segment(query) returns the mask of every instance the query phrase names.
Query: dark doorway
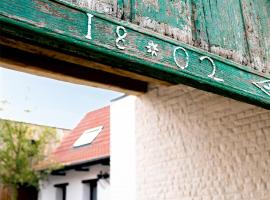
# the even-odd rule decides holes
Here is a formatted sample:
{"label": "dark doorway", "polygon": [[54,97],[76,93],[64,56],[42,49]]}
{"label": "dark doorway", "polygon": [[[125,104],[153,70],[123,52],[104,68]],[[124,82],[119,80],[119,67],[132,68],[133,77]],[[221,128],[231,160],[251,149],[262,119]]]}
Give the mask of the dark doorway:
{"label": "dark doorway", "polygon": [[38,198],[38,191],[35,187],[31,186],[21,186],[18,191],[18,200],[37,200]]}

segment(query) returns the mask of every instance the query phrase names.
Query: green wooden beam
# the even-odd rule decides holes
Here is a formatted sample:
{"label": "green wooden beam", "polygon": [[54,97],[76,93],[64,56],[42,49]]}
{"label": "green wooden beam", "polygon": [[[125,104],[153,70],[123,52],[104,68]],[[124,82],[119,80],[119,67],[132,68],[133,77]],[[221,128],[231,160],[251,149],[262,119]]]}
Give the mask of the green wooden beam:
{"label": "green wooden beam", "polygon": [[57,1],[41,0],[1,0],[0,5],[1,38],[11,38],[22,41],[29,44],[46,48],[69,55],[81,57],[108,65],[116,69],[120,69],[161,80],[175,84],[181,83],[205,90],[210,91],[264,107],[270,109],[270,78],[266,75],[259,74],[231,61],[166,37],[159,35],[124,21],[119,21],[105,17],[99,14],[89,11]]}

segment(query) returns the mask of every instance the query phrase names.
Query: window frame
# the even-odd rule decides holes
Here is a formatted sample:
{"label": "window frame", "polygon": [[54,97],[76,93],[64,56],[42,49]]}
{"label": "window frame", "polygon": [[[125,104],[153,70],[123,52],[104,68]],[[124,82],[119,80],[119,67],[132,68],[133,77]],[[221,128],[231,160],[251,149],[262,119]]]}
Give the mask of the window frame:
{"label": "window frame", "polygon": [[61,189],[62,193],[62,200],[66,200],[66,198],[67,186],[70,184],[68,183],[59,183],[61,184],[56,184],[53,186],[57,189]]}
{"label": "window frame", "polygon": [[[98,179],[90,179],[86,180],[82,180],[82,183],[85,184],[89,185],[89,190],[90,194],[89,196],[90,200],[97,200],[97,191]],[[94,187],[96,191],[96,199],[94,199]]]}

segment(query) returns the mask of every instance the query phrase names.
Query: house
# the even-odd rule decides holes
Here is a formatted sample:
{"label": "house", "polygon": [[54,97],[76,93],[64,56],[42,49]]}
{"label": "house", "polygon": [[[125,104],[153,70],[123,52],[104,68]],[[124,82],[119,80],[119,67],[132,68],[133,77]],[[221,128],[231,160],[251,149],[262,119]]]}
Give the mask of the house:
{"label": "house", "polygon": [[[270,0],[246,0],[236,1],[232,0],[186,1],[147,0],[129,1],[105,0],[46,0],[38,1],[28,0],[20,1],[0,0],[1,57],[0,64],[8,68],[71,82],[121,91],[129,95],[139,95],[134,99],[119,99],[114,105],[117,110],[110,112],[120,117],[112,117],[111,136],[111,195],[113,200],[130,200],[132,194],[122,191],[133,191],[136,200],[192,200],[196,199],[213,200],[270,200],[270,63]],[[64,178],[58,186],[66,189],[68,198],[71,184],[64,186]],[[118,168],[127,169],[126,165],[132,165],[131,175]],[[130,140],[123,139],[122,134]],[[125,156],[128,151],[133,153]],[[132,185],[127,184],[132,179]],[[120,105],[125,101],[125,106]],[[128,190],[123,185],[128,186]]]}
{"label": "house", "polygon": [[105,200],[109,199],[110,183],[109,175],[110,169],[109,162],[110,164],[110,108],[108,106],[88,113],[71,132],[69,135],[64,138],[58,148],[49,156],[49,160],[53,160],[57,163],[62,165],[62,168],[53,171],[46,179],[40,182],[39,200],[100,200]]}

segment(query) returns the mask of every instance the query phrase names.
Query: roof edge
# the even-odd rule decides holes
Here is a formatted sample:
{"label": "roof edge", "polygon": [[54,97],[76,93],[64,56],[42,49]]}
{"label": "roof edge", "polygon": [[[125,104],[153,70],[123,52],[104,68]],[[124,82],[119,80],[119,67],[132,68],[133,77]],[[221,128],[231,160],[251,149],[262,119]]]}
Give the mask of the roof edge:
{"label": "roof edge", "polygon": [[51,174],[54,173],[61,172],[69,170],[76,169],[80,168],[87,167],[98,164],[109,165],[110,165],[110,156],[108,155],[109,156],[105,156],[92,159],[84,161],[78,162],[67,164],[63,164],[64,166],[63,168],[55,170],[52,171]]}

